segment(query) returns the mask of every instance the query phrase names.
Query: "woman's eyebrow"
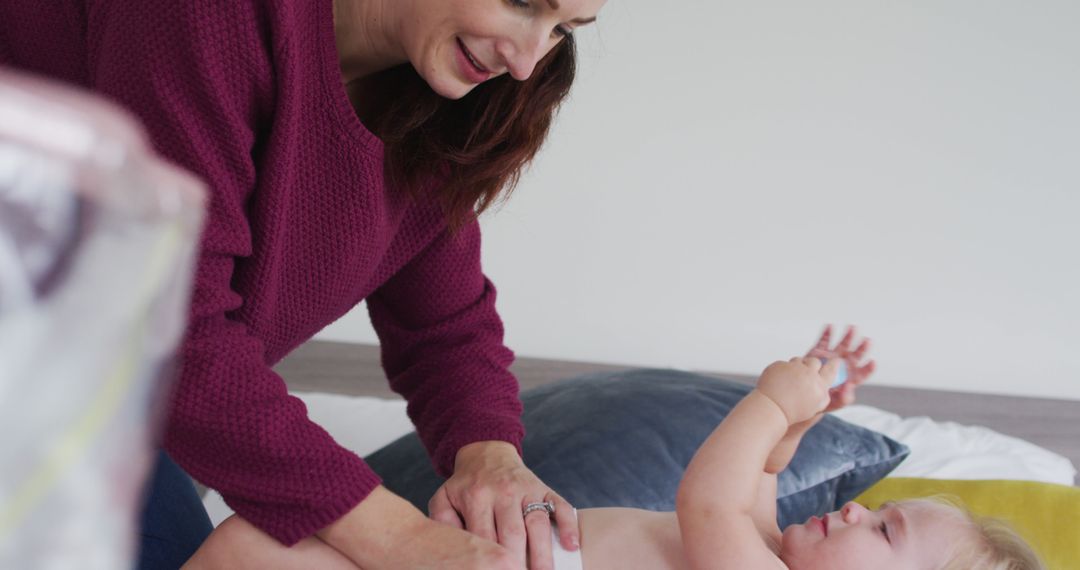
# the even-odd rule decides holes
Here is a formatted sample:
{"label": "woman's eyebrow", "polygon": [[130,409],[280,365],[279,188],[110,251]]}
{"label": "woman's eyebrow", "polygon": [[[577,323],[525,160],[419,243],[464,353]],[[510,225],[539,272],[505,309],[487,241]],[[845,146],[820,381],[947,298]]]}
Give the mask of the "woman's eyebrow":
{"label": "woman's eyebrow", "polygon": [[[570,23],[573,23],[581,25],[585,25],[596,21],[597,17],[590,17],[588,18],[577,18],[570,20]],[[547,0],[548,5],[550,6],[552,10],[560,10],[560,5],[558,0]]]}

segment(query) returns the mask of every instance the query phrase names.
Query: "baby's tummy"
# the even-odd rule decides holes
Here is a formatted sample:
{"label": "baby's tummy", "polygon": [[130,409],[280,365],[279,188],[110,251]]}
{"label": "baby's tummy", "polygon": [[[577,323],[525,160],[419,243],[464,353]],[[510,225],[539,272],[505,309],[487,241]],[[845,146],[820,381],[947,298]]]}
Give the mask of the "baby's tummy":
{"label": "baby's tummy", "polygon": [[655,512],[631,508],[592,508],[578,510],[584,570],[681,570],[689,567],[683,552],[677,520],[674,512]]}

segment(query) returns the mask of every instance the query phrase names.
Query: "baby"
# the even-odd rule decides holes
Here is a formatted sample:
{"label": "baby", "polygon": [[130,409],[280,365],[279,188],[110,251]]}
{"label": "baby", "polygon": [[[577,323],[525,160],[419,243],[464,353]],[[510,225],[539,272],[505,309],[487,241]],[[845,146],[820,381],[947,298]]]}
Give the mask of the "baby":
{"label": "baby", "polygon": [[[863,362],[869,342],[863,341],[852,351],[853,331],[849,329],[837,346],[831,348],[828,328],[808,356],[772,363],[761,375],[754,390],[738,403],[696,452],[679,485],[675,512],[656,512],[630,508],[594,508],[577,510],[581,549],[573,552],[563,550],[556,535],[554,543],[554,570],[759,570],[781,569],[800,570],[915,570],[1034,570],[1044,568],[1030,548],[1002,522],[976,517],[940,499],[923,499],[889,503],[874,512],[851,502],[838,511],[780,530],[776,521],[777,476],[789,463],[804,434],[826,413],[853,403],[855,390],[874,370],[874,361]],[[291,560],[325,560],[316,567],[343,570],[356,567],[331,549],[308,540],[288,550],[237,518],[230,529],[234,541],[257,544],[258,557],[218,564],[193,559],[186,568],[291,568]],[[843,365],[846,369],[846,383],[829,389]]]}
{"label": "baby", "polygon": [[[977,517],[939,498],[888,503],[874,512],[852,502],[838,511],[780,530],[776,521],[776,475],[788,465],[803,435],[826,413],[852,403],[855,389],[873,370],[873,361],[860,365],[868,346],[865,341],[851,351],[851,329],[836,347],[829,349],[828,328],[809,356],[771,364],[760,376],[756,388],[735,407],[698,450],[680,482],[674,514],[628,509],[607,508],[579,510],[582,567],[586,570],[645,569],[703,569],[879,570],[906,569],[1023,570],[1044,568],[1028,545],[1003,522]],[[842,365],[850,370],[846,384],[829,390]]]}

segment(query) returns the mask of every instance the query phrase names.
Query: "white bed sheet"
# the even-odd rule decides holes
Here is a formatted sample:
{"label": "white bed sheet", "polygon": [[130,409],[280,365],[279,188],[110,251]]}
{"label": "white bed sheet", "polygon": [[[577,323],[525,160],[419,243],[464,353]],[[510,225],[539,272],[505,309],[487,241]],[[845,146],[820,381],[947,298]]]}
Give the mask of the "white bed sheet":
{"label": "white bed sheet", "polygon": [[[984,427],[934,421],[925,417],[905,418],[870,406],[854,405],[834,413],[842,419],[882,433],[909,446],[912,454],[889,476],[953,479],[1007,479],[1030,480],[1072,485],[1077,470],[1068,459],[1024,440],[1004,435]],[[296,393],[307,405],[309,417],[322,426],[342,445],[361,456],[369,454],[412,430],[403,401],[318,393]],[[210,491],[203,501],[215,526],[233,513],[218,494]]]}
{"label": "white bed sheet", "polygon": [[891,473],[890,477],[917,477],[947,479],[1005,479],[1049,482],[1072,486],[1077,470],[1069,459],[1022,439],[1005,435],[982,426],[972,426],[934,420],[924,416],[906,418],[870,406],[854,405],[833,413],[844,420],[884,434],[909,446],[911,455]]}

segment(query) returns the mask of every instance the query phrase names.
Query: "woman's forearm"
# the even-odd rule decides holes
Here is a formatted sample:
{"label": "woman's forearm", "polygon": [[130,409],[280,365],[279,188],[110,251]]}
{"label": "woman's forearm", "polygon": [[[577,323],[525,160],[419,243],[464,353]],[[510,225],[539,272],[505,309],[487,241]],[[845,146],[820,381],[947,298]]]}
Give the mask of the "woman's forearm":
{"label": "woman's forearm", "polygon": [[358,566],[343,554],[316,537],[308,537],[291,546],[287,547],[238,516],[233,515],[220,524],[200,547],[193,557],[182,566],[181,570],[265,570],[305,568],[317,568],[321,570],[361,570]]}
{"label": "woman's forearm", "polygon": [[522,564],[509,550],[492,541],[486,540],[459,528],[430,520],[408,502],[380,486],[375,489],[368,497],[343,517],[316,533],[316,537],[347,557],[360,568],[407,569],[426,567],[450,570],[464,570],[478,568],[489,570],[519,570]]}
{"label": "woman's forearm", "polygon": [[360,567],[377,566],[379,562],[392,559],[398,546],[396,542],[405,537],[414,536],[428,519],[422,513],[406,500],[379,486],[370,493],[367,498],[342,517],[316,533],[316,537],[345,555]]}

